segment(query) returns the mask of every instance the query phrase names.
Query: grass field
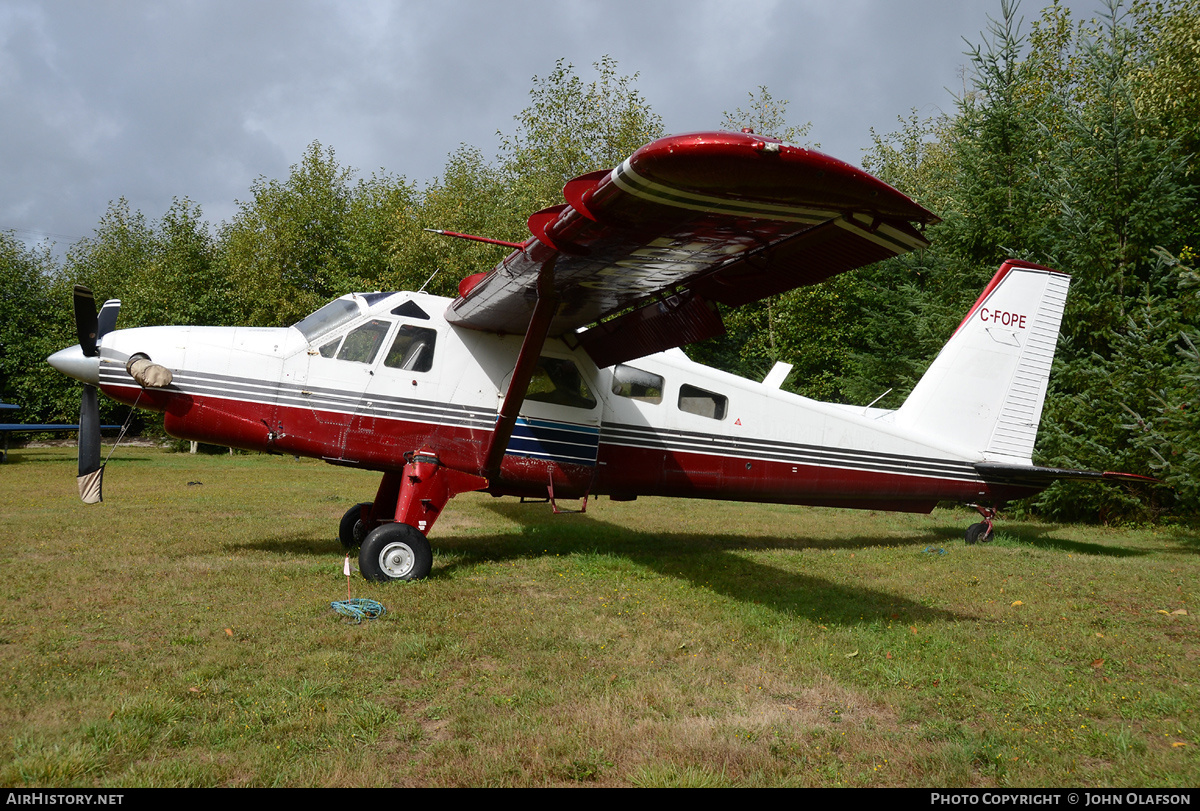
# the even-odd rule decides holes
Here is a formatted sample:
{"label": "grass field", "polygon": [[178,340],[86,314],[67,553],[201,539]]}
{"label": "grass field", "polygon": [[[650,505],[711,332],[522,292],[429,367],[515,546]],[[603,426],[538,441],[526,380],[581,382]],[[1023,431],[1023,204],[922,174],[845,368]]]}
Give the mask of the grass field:
{"label": "grass field", "polygon": [[661,786],[1200,786],[1200,707],[1196,590],[1200,533],[1000,522],[996,543],[968,548],[960,538],[973,513],[940,509],[929,516],[655,499],[592,502],[586,515],[552,515],[548,507],[470,494],[454,500],[434,530],[433,576],[415,584],[350,583],[354,596],[381,600],[388,613],[372,623],[348,624],[329,608],[348,591],[335,524],[350,504],[373,497],[378,476],[290,458],[178,454],[122,448],[107,469],[105,504],[85,507],[75,497],[73,449],[18,449],[0,470],[3,578],[0,582],[0,784],[5,786],[610,785]]}

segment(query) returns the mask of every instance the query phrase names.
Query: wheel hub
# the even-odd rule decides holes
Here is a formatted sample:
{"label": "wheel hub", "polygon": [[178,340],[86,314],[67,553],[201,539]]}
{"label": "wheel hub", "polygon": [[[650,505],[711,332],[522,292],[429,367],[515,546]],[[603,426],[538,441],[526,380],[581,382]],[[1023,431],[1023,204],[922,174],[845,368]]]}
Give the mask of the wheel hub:
{"label": "wheel hub", "polygon": [[415,563],[415,555],[413,551],[408,545],[401,543],[391,543],[386,546],[379,555],[380,568],[392,578],[402,578],[413,570]]}

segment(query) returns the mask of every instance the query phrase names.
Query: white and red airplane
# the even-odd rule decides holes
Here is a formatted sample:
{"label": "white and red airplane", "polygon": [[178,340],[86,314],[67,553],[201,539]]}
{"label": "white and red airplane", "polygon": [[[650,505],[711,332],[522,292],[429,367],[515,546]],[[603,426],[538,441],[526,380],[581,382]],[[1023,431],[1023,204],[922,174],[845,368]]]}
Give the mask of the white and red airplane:
{"label": "white and red airplane", "polygon": [[[165,412],[165,429],[176,437],[254,450],[308,456],[383,473],[375,498],[348,511],[339,532],[345,547],[359,546],[359,570],[371,580],[414,579],[429,575],[433,558],[427,535],[451,497],[466,491],[545,498],[607,495],[616,501],[651,495],[927,512],[943,499],[969,503],[984,517],[967,531],[967,543],[990,540],[995,509],[1008,500],[1035,494],[1059,478],[1118,479],[1127,475],[1034,467],[1031,459],[1070,278],[1042,266],[1006,261],[902,406],[895,410],[817,402],[779,389],[790,367],[780,363],[759,383],[693,363],[676,347],[724,332],[715,304],[742,305],[927,245],[919,229],[938,218],[886,184],[835,158],[749,133],[710,132],[667,137],[642,147],[620,166],[573,179],[563,188],[566,202],[529,218],[530,237],[490,271],[463,279],[456,299],[409,292],[348,293],[288,328],[160,327],[115,330],[119,301],[108,301],[98,316],[89,290],[76,288],[77,345],[48,359],[55,368],[86,383],[81,425],[97,425],[96,387],[123,403]],[[99,434],[81,432],[80,493],[86,502],[100,501]]]}

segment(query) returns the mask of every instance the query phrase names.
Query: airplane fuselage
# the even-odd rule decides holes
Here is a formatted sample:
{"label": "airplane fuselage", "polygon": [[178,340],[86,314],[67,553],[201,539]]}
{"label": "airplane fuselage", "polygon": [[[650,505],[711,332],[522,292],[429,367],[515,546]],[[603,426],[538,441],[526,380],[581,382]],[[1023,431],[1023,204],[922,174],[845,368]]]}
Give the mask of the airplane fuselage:
{"label": "airplane fuselage", "polygon": [[[1028,494],[1029,489],[986,482],[974,468],[982,454],[895,426],[893,411],[822,403],[692,362],[678,349],[598,370],[585,352],[550,338],[541,350],[538,368],[497,474],[489,477],[488,490],[497,495],[546,496],[548,483],[563,498],[606,494],[619,499],[656,495],[927,512],[939,501],[1001,501]],[[128,404],[164,411],[166,431],[180,438],[253,450],[320,458],[332,463],[388,472],[400,472],[411,452],[431,448],[447,468],[483,475],[484,459],[522,340],[448,325],[443,315],[452,300],[419,293],[343,296],[340,317],[286,328],[154,327],[114,331],[102,338],[99,385],[106,394]],[[172,384],[160,389],[143,388],[125,371],[128,359],[142,353],[173,372]]]}

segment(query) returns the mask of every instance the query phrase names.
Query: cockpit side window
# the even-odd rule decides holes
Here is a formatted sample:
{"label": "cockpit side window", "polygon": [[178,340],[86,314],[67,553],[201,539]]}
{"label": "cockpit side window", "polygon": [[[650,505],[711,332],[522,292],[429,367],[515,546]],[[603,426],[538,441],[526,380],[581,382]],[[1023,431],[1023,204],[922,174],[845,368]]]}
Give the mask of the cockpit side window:
{"label": "cockpit side window", "polygon": [[678,407],[682,411],[718,420],[724,419],[727,408],[728,400],[725,396],[685,384],[681,386],[678,402]]}
{"label": "cockpit side window", "polygon": [[347,334],[337,355],[337,359],[365,363],[370,363],[374,358],[389,330],[393,322],[375,319],[363,324]]}
{"label": "cockpit side window", "polygon": [[432,369],[434,352],[437,334],[435,330],[402,323],[384,361],[385,366],[406,371],[419,372],[427,372]]}
{"label": "cockpit side window", "polygon": [[621,364],[615,367],[613,375],[612,393],[620,396],[651,403],[657,404],[662,402],[663,397],[664,377],[633,367]]}
{"label": "cockpit side window", "polygon": [[592,409],[597,403],[586,382],[573,362],[569,360],[543,356],[539,358],[537,368],[530,382],[525,400],[550,403],[578,408]]}

